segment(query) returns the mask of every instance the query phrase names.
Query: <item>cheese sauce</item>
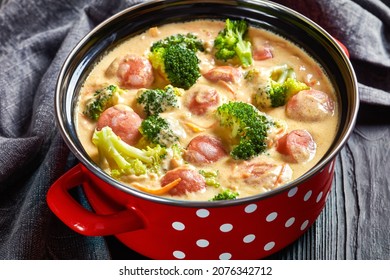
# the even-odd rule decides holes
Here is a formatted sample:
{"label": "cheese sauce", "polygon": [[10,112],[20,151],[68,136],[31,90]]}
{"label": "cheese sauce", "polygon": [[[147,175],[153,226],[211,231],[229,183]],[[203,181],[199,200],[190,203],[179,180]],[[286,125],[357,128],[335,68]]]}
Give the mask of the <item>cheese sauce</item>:
{"label": "cheese sauce", "polygon": [[[123,91],[119,103],[130,106],[143,120],[146,116],[136,103],[139,88],[128,88],[121,86],[121,77],[115,70],[119,68],[120,59],[130,54],[147,59],[152,44],[171,35],[192,33],[204,42],[206,52],[196,52],[200,62],[201,76],[194,85],[187,90],[181,89],[182,94],[179,98],[180,107],[161,114],[173,124],[173,130],[178,133],[181,145],[185,150],[196,136],[203,135],[215,137],[226,155],[213,162],[205,163],[192,163],[185,159],[181,162],[165,162],[167,169],[176,169],[182,165],[189,170],[218,170],[218,180],[220,187],[208,186],[198,191],[187,191],[178,195],[171,191],[161,196],[184,200],[209,200],[224,189],[230,189],[239,193],[239,198],[250,196],[268,191],[301,176],[316,164],[324,155],[331,145],[337,131],[339,119],[337,101],[334,89],[320,65],[296,45],[273,33],[253,27],[249,28],[248,36],[251,42],[254,61],[247,69],[237,65],[229,65],[216,60],[213,55],[213,41],[226,23],[218,21],[201,20],[189,22],[168,24],[151,29],[137,36],[128,39],[103,56],[94,66],[81,89],[75,118],[77,127],[78,136],[87,154],[110,174],[107,163],[99,161],[98,151],[91,139],[98,123],[90,119],[83,114],[87,102],[93,95],[95,91],[108,85],[118,85]],[[215,114],[215,109],[222,104],[231,101],[241,101],[253,104],[253,95],[273,67],[286,64],[293,69],[297,80],[304,82],[310,87],[309,94],[299,93],[284,106],[273,108],[257,108],[279,123],[279,128],[271,132],[268,143],[269,147],[264,153],[248,161],[236,160],[229,155],[232,141],[229,131],[220,126]],[[295,130],[308,132],[314,142],[315,153],[305,160],[296,160],[281,146],[285,143],[294,143],[294,137],[285,138],[283,143],[279,139]],[[159,189],[162,185],[161,181],[164,174],[158,175],[123,176],[119,179],[131,188],[135,182],[139,185],[152,189]],[[316,112],[311,112],[310,105],[323,97],[319,93],[324,93],[331,105],[331,113],[323,117],[315,118]],[[216,103],[209,109],[204,110],[191,104],[195,95],[200,103],[214,95],[218,97]],[[164,88],[168,83],[154,70],[154,79],[147,88]],[[247,73],[252,69],[257,69],[256,83],[246,78]],[[230,76],[225,81],[220,73],[213,73],[213,69],[227,71]],[[214,157],[212,153],[219,153],[212,148],[206,148],[206,156]],[[192,143],[197,148],[205,143]],[[293,115],[289,115],[287,105],[290,109]],[[190,106],[196,107],[195,114]],[[295,113],[304,112],[296,117]],[[227,65],[232,67],[223,68]],[[196,113],[199,108],[200,114]]]}

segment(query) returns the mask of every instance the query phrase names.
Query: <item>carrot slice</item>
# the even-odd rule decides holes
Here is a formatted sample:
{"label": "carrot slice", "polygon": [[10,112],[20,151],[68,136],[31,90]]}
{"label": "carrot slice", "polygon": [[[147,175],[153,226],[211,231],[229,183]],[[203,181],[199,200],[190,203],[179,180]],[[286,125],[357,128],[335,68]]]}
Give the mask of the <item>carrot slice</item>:
{"label": "carrot slice", "polygon": [[181,180],[181,178],[178,178],[173,181],[165,185],[159,189],[150,189],[138,183],[132,183],[132,186],[144,192],[155,195],[162,195],[166,193],[176,186],[177,185],[178,185]]}
{"label": "carrot slice", "polygon": [[204,132],[205,130],[205,128],[203,128],[190,122],[185,122],[184,124],[194,132]]}
{"label": "carrot slice", "polygon": [[282,176],[287,164],[283,164],[282,168],[274,184],[274,188],[280,183],[281,179]]}

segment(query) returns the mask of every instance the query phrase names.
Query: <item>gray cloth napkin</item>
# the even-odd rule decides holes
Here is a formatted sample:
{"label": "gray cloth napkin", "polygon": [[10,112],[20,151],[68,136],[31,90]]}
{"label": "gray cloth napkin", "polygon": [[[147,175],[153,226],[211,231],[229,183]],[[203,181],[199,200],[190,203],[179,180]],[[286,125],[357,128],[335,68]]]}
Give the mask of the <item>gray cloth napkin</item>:
{"label": "gray cloth napkin", "polygon": [[[53,101],[56,81],[61,66],[69,52],[86,33],[106,18],[137,1],[70,0],[66,1],[46,0],[9,0],[0,10],[0,259],[112,259],[111,249],[103,237],[83,237],[73,232],[64,225],[51,213],[46,204],[46,194],[51,184],[77,162],[64,143],[55,124]],[[390,6],[388,1],[370,0],[277,0],[276,2],[286,5],[313,19],[346,45],[351,55],[351,60],[357,74],[362,103],[375,105],[390,106]],[[74,195],[87,207],[87,202],[80,190]]]}

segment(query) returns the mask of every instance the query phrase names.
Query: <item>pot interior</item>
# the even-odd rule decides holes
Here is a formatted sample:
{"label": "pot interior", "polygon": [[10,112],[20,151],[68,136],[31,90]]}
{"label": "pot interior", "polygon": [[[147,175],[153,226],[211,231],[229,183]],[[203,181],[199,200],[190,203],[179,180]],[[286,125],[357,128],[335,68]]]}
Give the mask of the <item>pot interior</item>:
{"label": "pot interior", "polygon": [[[356,78],[352,67],[347,57],[335,40],[323,29],[305,17],[285,7],[265,1],[191,1],[154,1],[141,4],[125,10],[102,23],[89,33],[73,50],[66,61],[62,69],[58,80],[55,100],[57,121],[64,139],[71,150],[75,155],[86,167],[103,180],[122,190],[147,199],[151,199],[165,203],[180,203],[180,201],[168,201],[145,194],[122,185],[105,173],[91,161],[78,139],[74,119],[74,112],[78,98],[78,93],[92,66],[102,55],[120,43],[128,38],[141,33],[151,27],[173,22],[201,19],[211,19],[224,20],[228,18],[245,18],[250,24],[273,32],[297,44],[322,65],[334,86],[341,107],[338,133],[329,151],[318,164],[298,180],[269,192],[249,198],[230,201],[212,202],[213,206],[247,202],[248,200],[259,199],[273,195],[297,185],[313,176],[332,160],[345,143],[353,128],[358,108],[358,98]],[[203,203],[211,205],[208,201]]]}

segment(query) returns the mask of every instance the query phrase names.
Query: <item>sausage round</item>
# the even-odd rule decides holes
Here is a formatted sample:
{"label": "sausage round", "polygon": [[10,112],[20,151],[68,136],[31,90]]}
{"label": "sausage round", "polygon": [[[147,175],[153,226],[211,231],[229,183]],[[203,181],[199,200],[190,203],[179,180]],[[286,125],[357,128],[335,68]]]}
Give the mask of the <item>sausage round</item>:
{"label": "sausage round", "polygon": [[273,58],[273,55],[271,47],[267,46],[263,46],[259,45],[261,46],[255,46],[253,52],[253,59],[259,61],[268,59]]}
{"label": "sausage round", "polygon": [[119,79],[120,79],[121,85],[127,88],[138,88],[149,87],[153,83],[154,79],[153,69],[151,64],[148,59],[144,58],[145,57],[130,54],[122,58],[118,64],[116,73]]}
{"label": "sausage round", "polygon": [[259,157],[249,161],[245,161],[241,163],[235,168],[234,168],[232,173],[229,177],[232,182],[243,182],[247,185],[254,187],[269,189],[273,189],[278,186],[283,184],[291,180],[292,176],[292,171],[291,167],[287,164],[282,164],[274,161],[269,158],[265,157]]}
{"label": "sausage round", "polygon": [[230,66],[219,66],[214,68],[213,68],[204,74],[203,76],[210,81],[215,82],[222,81],[227,82],[234,83],[238,82],[241,78],[242,75],[240,70],[237,68]]}
{"label": "sausage round", "polygon": [[206,86],[201,86],[195,88],[189,92],[190,99],[188,103],[188,108],[190,112],[196,115],[204,115],[210,108],[214,107],[219,104],[219,95],[218,93],[214,88]]}
{"label": "sausage round", "polygon": [[161,179],[161,186],[164,186],[181,177],[181,181],[172,189],[169,192],[170,195],[177,196],[185,195],[188,192],[196,192],[205,190],[206,186],[204,177],[195,170],[186,168],[177,168],[167,172]]}
{"label": "sausage round", "polygon": [[141,137],[141,133],[139,132],[139,128],[141,124],[142,120],[137,113],[134,112],[129,106],[123,105],[116,105],[105,110],[100,116],[98,120],[96,129],[100,131],[103,127],[108,126],[112,129],[114,133],[120,137],[123,141],[130,145],[134,145],[138,142]]}
{"label": "sausage round", "polygon": [[276,150],[280,153],[287,156],[291,162],[299,163],[306,162],[312,159],[316,152],[316,144],[311,135],[308,131],[304,130],[293,130],[279,139],[276,146]]}
{"label": "sausage round", "polygon": [[225,150],[220,139],[207,135],[200,135],[193,138],[190,142],[185,153],[184,158],[187,161],[194,164],[206,164],[215,162],[227,155]]}
{"label": "sausage round", "polygon": [[307,90],[302,90],[292,97],[290,99],[286,105],[286,113],[289,118],[302,121],[319,121],[324,119],[329,116],[333,115],[335,106],[333,100],[325,93],[318,90],[311,89]]}

